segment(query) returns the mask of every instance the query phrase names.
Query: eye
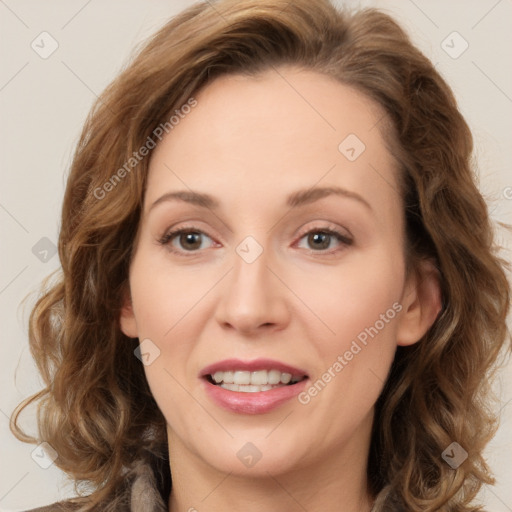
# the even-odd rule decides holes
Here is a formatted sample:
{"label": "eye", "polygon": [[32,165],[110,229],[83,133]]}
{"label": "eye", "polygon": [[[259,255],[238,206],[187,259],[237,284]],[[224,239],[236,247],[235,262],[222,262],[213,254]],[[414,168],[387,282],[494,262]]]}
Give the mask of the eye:
{"label": "eye", "polygon": [[[171,252],[178,253],[185,255],[191,255],[198,252],[203,249],[214,246],[215,242],[201,230],[194,227],[185,227],[169,231],[164,234],[159,241],[160,244],[168,247]],[[313,252],[328,254],[339,251],[339,246],[348,246],[352,244],[352,239],[338,231],[331,228],[323,228],[310,230],[301,236],[298,243],[298,247],[307,249]]]}
{"label": "eye", "polygon": [[[345,235],[333,229],[328,229],[314,229],[307,232],[300,238],[298,246],[304,248],[317,252],[331,253],[337,251],[335,246],[333,250],[333,245],[348,246],[352,244],[352,239]],[[303,239],[307,246],[305,247],[300,243]]]}
{"label": "eye", "polygon": [[168,246],[172,252],[197,252],[198,250],[207,248],[207,240],[213,241],[210,237],[198,229],[192,228],[182,228],[167,232],[159,241],[160,244]]}

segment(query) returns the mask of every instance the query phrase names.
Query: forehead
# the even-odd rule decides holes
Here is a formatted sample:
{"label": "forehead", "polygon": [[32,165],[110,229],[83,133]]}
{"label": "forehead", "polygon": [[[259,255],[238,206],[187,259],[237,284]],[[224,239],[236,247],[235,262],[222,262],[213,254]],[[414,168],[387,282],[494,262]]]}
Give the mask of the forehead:
{"label": "forehead", "polygon": [[397,201],[398,191],[395,162],[382,137],[381,128],[387,121],[382,108],[362,93],[331,78],[315,72],[292,68],[271,69],[256,76],[226,75],[216,79],[196,96],[197,104],[160,142],[152,155],[146,201],[151,202],[167,189],[189,188],[221,194],[236,190],[238,199],[248,203],[292,192],[298,188],[334,185],[341,186],[360,194],[372,201]]}

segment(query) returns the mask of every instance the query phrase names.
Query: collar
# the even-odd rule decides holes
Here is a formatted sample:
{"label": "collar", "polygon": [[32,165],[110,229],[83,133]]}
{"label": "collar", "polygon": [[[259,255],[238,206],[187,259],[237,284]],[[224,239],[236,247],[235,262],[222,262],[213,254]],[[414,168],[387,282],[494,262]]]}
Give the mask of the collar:
{"label": "collar", "polygon": [[130,512],[167,512],[168,509],[166,505],[168,497],[162,496],[157,486],[154,472],[150,465],[146,463],[140,463],[135,469],[135,477],[130,490]]}

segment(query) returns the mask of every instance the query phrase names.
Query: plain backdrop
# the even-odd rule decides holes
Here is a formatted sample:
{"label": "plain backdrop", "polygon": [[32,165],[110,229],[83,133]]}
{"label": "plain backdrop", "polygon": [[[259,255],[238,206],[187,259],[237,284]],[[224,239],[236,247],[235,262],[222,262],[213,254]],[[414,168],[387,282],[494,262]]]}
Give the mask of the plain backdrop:
{"label": "plain backdrop", "polygon": [[[61,201],[72,153],[85,118],[94,100],[121,69],[138,43],[151,35],[171,17],[193,2],[184,0],[45,0],[0,0],[1,67],[0,72],[1,148],[0,223],[1,227],[0,304],[1,325],[0,418],[1,451],[0,474],[0,511],[14,511],[45,504],[71,495],[73,489],[54,464],[44,470],[35,461],[34,446],[17,441],[9,432],[9,417],[17,402],[42,387],[26,344],[28,308],[23,309],[20,302],[48,274],[59,267],[58,256],[53,253],[58,234]],[[512,0],[433,1],[419,0],[387,0],[383,1],[346,1],[351,6],[377,6],[391,14],[407,29],[414,41],[432,61],[454,90],[461,109],[474,134],[480,186],[495,221],[512,222],[511,128],[512,124]],[[483,488],[480,500],[493,512],[512,512],[512,383],[510,363],[500,374],[497,389],[500,396],[501,427],[485,454],[497,477],[497,486]],[[501,230],[498,238],[504,247],[504,256],[510,260],[511,239]],[[51,55],[44,55],[57,46]]]}

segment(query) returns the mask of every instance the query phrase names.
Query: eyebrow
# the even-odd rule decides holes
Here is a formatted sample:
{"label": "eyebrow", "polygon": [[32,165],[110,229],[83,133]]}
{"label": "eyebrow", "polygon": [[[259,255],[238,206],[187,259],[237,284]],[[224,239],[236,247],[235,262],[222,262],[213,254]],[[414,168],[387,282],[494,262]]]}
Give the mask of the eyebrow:
{"label": "eyebrow", "polygon": [[[356,193],[340,187],[331,186],[329,187],[316,187],[297,191],[288,196],[286,201],[286,205],[291,208],[296,208],[308,204],[310,204],[328,196],[335,195],[355,200],[367,208],[372,212],[372,207],[363,197]],[[164,194],[152,203],[150,210],[159,204],[168,201],[182,201],[187,203],[214,210],[219,208],[220,204],[215,198],[208,194],[192,191],[176,191]]]}

